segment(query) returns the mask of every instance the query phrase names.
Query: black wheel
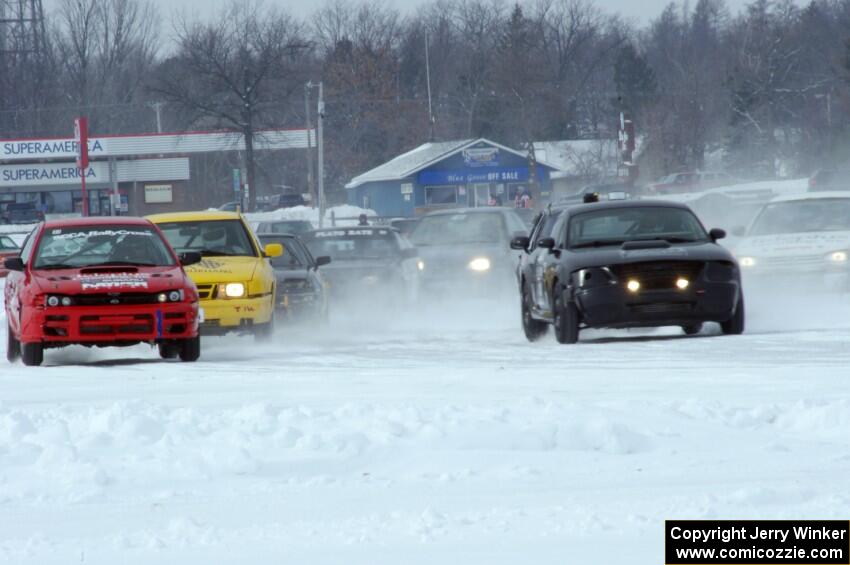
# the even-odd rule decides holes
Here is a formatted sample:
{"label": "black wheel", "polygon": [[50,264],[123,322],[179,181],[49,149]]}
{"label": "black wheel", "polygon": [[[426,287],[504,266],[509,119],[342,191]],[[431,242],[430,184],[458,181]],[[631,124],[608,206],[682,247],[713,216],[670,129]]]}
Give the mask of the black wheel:
{"label": "black wheel", "polygon": [[15,362],[21,357],[21,349],[20,342],[15,338],[10,325],[7,324],[7,349],[6,353],[7,359],[11,364]]}
{"label": "black wheel", "polygon": [[43,360],[43,345],[40,343],[23,343],[21,346],[21,357],[25,366],[38,366],[42,364]]}
{"label": "black wheel", "polygon": [[165,342],[157,344],[159,354],[162,359],[172,359],[176,358],[179,354],[181,350],[181,346],[179,343],[171,342]]}
{"label": "black wheel", "polygon": [[522,290],[521,307],[522,326],[526,337],[530,342],[536,341],[546,333],[548,329],[548,324],[544,322],[534,319],[531,314],[531,296],[527,285],[524,281]]}
{"label": "black wheel", "polygon": [[273,312],[269,323],[256,325],[253,329],[254,337],[256,341],[265,342],[269,341],[274,333],[275,321],[275,315]]}
{"label": "black wheel", "polygon": [[689,336],[698,334],[702,330],[703,324],[698,322],[697,324],[682,326],[684,333]]}
{"label": "black wheel", "polygon": [[179,350],[179,356],[182,362],[194,362],[199,359],[201,351],[201,340],[199,335],[195,337],[182,340]]}
{"label": "black wheel", "polygon": [[740,294],[733,316],[725,322],[721,322],[721,328],[723,333],[729,335],[739,335],[743,333],[745,328],[745,310],[743,294]]}
{"label": "black wheel", "polygon": [[564,290],[557,294],[555,301],[554,312],[555,317],[554,321],[555,333],[557,341],[562,344],[573,344],[578,341],[579,329],[579,315],[575,303],[566,299]]}

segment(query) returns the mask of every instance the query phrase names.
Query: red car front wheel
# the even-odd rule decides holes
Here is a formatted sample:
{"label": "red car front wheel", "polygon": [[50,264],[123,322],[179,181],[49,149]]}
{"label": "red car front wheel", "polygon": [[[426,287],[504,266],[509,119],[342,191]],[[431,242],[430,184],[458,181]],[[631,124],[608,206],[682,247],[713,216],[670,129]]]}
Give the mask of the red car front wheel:
{"label": "red car front wheel", "polygon": [[7,359],[10,363],[14,363],[20,358],[21,352],[20,342],[15,338],[10,325],[7,324]]}

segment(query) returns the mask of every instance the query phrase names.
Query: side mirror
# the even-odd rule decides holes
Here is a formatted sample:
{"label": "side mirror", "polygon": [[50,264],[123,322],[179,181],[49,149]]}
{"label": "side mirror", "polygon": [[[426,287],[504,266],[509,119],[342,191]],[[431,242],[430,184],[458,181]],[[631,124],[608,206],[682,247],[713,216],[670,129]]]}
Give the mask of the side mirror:
{"label": "side mirror", "polygon": [[267,257],[272,258],[281,257],[284,253],[284,249],[281,243],[268,243],[264,249],[264,253]]}
{"label": "side mirror", "polygon": [[315,264],[317,268],[330,263],[331,261],[331,257],[327,256],[320,256],[315,258]]}
{"label": "side mirror", "polygon": [[746,228],[742,226],[736,226],[736,227],[732,229],[732,234],[737,237],[744,237],[746,233]]}
{"label": "side mirror", "polygon": [[722,239],[726,237],[726,231],[722,229],[718,228],[714,228],[709,231],[709,235],[712,241],[716,241]]}
{"label": "side mirror", "polygon": [[185,252],[181,254],[180,253],[179,258],[180,264],[183,266],[189,266],[201,262],[202,256],[200,252]]}
{"label": "side mirror", "polygon": [[516,236],[511,240],[510,244],[510,248],[514,250],[523,250],[527,249],[530,241],[529,237],[525,236]]}
{"label": "side mirror", "polygon": [[410,259],[415,258],[419,256],[419,251],[415,248],[406,248],[402,250],[402,257],[406,259]]}
{"label": "side mirror", "polygon": [[551,250],[555,248],[555,240],[549,236],[545,238],[541,238],[538,242],[538,247]]}
{"label": "side mirror", "polygon": [[4,260],[4,267],[9,271],[15,271],[22,272],[25,267],[23,261],[21,257],[9,257]]}

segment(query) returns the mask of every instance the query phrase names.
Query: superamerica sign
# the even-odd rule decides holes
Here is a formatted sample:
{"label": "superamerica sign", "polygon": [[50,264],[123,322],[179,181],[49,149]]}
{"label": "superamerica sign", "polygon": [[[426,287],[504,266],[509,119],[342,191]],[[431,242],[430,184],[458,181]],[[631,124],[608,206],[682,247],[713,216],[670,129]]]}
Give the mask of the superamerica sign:
{"label": "superamerica sign", "polygon": [[[44,140],[10,141],[0,143],[0,160],[28,159],[39,158],[74,158],[77,154],[77,142],[72,139],[64,139],[62,140]],[[102,154],[106,152],[105,140],[99,139],[89,139],[87,146],[90,154]]]}
{"label": "superamerica sign", "polygon": [[491,169],[483,171],[423,171],[418,174],[418,182],[422,185],[442,185],[483,183],[520,182],[527,181],[529,177],[528,168],[501,168],[499,169]]}

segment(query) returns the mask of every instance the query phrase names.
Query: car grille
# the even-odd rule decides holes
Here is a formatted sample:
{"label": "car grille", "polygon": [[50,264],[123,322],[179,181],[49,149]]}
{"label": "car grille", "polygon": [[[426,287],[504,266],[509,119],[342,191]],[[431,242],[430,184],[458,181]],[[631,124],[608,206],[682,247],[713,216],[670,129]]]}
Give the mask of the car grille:
{"label": "car grille", "polygon": [[153,332],[154,324],[153,316],[148,314],[137,314],[139,315],[120,316],[82,316],[80,319],[80,334],[85,335],[116,335],[139,334],[149,334]]}
{"label": "car grille", "polygon": [[678,278],[683,277],[691,281],[698,279],[704,263],[696,261],[653,261],[646,262],[615,265],[610,268],[615,276],[622,282],[634,279],[640,282],[642,290],[659,290],[676,288],[676,282]]}
{"label": "car grille", "polygon": [[153,304],[158,303],[158,293],[105,293],[101,294],[92,294],[78,295],[74,297],[75,304],[81,306],[92,306],[129,305],[134,305]]}
{"label": "car grille", "polygon": [[212,298],[213,291],[216,285],[210,284],[198,284],[197,288],[200,300],[208,300]]}

